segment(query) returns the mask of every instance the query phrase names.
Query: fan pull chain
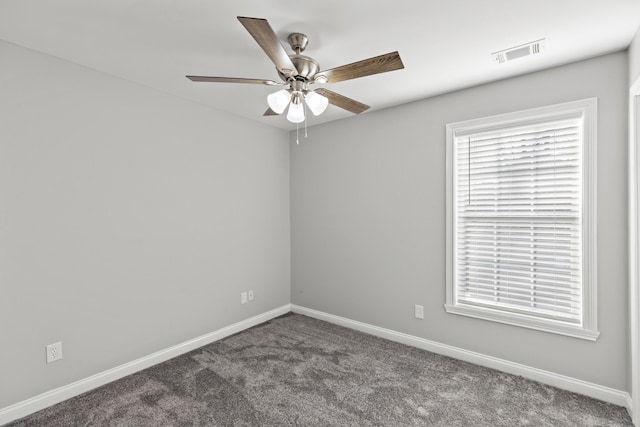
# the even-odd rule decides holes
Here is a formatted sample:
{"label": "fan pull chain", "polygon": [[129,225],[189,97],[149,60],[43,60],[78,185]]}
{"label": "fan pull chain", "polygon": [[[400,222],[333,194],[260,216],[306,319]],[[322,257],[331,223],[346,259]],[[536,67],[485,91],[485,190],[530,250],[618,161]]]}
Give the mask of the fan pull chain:
{"label": "fan pull chain", "polygon": [[299,145],[299,125],[300,124],[296,123],[296,144]]}

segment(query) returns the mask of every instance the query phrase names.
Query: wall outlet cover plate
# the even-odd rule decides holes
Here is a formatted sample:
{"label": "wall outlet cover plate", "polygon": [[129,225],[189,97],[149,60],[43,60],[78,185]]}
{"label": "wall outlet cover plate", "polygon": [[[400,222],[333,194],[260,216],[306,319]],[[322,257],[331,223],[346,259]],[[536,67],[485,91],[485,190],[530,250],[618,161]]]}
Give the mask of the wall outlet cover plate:
{"label": "wall outlet cover plate", "polygon": [[56,361],[62,359],[62,343],[60,342],[55,342],[57,343],[50,344],[46,346],[46,359],[47,363],[51,363]]}

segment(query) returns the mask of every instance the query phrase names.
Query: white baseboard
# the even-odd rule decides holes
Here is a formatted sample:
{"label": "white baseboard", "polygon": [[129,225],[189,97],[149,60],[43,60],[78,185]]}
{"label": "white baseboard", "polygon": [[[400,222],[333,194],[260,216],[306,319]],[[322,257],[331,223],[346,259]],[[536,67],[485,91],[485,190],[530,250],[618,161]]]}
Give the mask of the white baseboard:
{"label": "white baseboard", "polygon": [[383,328],[342,317],[292,304],[290,309],[294,312],[383,338],[436,353],[534,380],[552,386],[598,399],[610,403],[624,407],[631,413],[631,398],[629,393],[555,373],[471,351]]}
{"label": "white baseboard", "polygon": [[338,316],[296,305],[288,304],[275,309],[233,324],[210,333],[179,344],[64,386],[52,390],[0,410],[0,425],[13,421],[93,389],[211,343],[287,313],[291,311],[404,344],[520,376],[563,389],[581,394],[624,407],[632,414],[632,400],[629,393],[562,375],[455,347]]}
{"label": "white baseboard", "polygon": [[267,321],[291,311],[289,303],[280,307],[198,337],[173,346],[89,377],[52,390],[2,409],[0,409],[0,425],[13,421],[88,391],[170,359]]}

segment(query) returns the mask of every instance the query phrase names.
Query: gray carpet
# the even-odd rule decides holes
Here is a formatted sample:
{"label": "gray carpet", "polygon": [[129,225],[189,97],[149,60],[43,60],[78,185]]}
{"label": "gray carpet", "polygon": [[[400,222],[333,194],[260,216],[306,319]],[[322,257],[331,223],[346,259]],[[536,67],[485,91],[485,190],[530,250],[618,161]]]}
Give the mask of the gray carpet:
{"label": "gray carpet", "polygon": [[381,339],[300,315],[286,315],[94,390],[14,422],[12,426],[445,426],[633,426],[625,409],[518,377]]}

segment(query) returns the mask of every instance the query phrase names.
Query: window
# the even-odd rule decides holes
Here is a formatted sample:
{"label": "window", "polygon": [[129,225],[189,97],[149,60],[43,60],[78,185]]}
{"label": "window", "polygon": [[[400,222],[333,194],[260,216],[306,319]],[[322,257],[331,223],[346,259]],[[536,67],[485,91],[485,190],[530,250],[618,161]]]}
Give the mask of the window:
{"label": "window", "polygon": [[579,101],[447,125],[447,299],[445,307],[448,312],[594,340],[598,337],[596,317],[595,230],[595,195],[596,99]]}

